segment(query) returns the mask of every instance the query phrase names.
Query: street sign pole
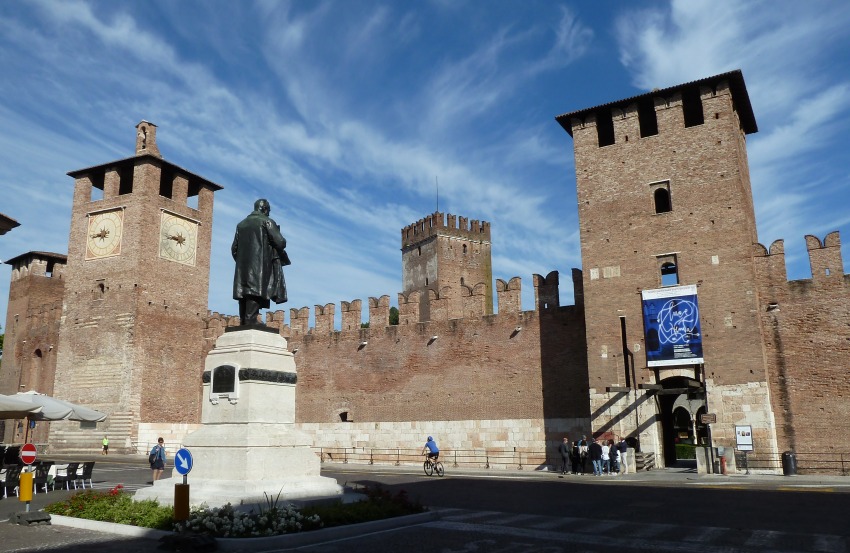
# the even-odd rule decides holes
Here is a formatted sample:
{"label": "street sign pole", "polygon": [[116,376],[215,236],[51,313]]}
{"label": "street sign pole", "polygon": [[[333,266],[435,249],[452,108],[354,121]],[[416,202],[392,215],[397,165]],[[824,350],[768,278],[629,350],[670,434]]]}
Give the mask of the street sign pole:
{"label": "street sign pole", "polygon": [[175,484],[174,495],[174,520],[180,522],[188,520],[189,516],[190,492],[187,477],[193,466],[193,459],[191,454],[188,449],[182,448],[175,453],[175,470],[183,476],[183,484]]}
{"label": "street sign pole", "polygon": [[[28,470],[25,472],[20,472],[19,483],[19,500],[26,503],[25,511],[30,512],[30,503],[32,499],[33,489],[33,473]],[[29,470],[37,457],[37,451],[34,444],[28,443],[21,447],[19,457]]]}

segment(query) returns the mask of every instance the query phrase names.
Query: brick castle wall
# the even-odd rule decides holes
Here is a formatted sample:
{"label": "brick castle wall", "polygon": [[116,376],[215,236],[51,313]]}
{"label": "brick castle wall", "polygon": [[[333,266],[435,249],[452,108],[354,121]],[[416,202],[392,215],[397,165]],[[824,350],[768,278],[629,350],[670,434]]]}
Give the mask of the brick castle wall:
{"label": "brick castle wall", "polygon": [[758,243],[755,247],[756,264],[760,278],[760,311],[768,356],[771,397],[776,420],[779,449],[815,454],[830,452],[846,452],[846,445],[841,439],[829,439],[828,436],[843,436],[850,416],[850,382],[846,377],[850,355],[850,276],[844,273],[838,232],[832,232],[822,242],[815,236],[806,236],[812,274],[812,279],[787,281],[783,241],[776,241],[768,249]]}

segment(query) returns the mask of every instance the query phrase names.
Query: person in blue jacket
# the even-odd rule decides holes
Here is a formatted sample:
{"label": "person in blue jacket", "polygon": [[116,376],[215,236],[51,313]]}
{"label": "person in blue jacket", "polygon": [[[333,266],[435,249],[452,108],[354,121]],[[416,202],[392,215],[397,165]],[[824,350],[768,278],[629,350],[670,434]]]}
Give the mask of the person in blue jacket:
{"label": "person in blue jacket", "polygon": [[160,478],[165,468],[166,456],[166,451],[164,445],[164,439],[160,436],[157,443],[152,449],[149,456],[152,457],[151,468],[153,472],[152,477],[154,482]]}

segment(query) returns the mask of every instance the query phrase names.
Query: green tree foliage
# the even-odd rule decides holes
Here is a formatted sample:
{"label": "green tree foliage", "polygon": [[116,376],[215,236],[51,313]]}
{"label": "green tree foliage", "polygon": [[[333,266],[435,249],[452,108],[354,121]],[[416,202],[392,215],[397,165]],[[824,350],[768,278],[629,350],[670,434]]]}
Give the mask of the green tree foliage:
{"label": "green tree foliage", "polygon": [[392,325],[398,325],[399,323],[399,311],[396,307],[392,307],[390,308],[389,317],[389,324]]}

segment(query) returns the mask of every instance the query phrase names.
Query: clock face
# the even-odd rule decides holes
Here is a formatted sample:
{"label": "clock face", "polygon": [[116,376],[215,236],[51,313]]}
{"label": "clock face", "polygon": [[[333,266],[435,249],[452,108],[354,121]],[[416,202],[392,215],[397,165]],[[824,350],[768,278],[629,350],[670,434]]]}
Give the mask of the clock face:
{"label": "clock face", "polygon": [[195,267],[198,226],[197,222],[163,211],[161,219],[161,224],[159,254],[162,258]]}
{"label": "clock face", "polygon": [[120,255],[121,251],[121,246],[123,230],[123,217],[124,213],[122,209],[100,212],[89,215],[85,260],[91,260]]}

